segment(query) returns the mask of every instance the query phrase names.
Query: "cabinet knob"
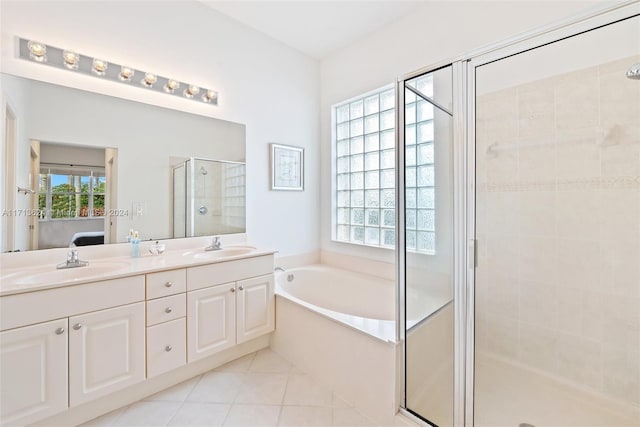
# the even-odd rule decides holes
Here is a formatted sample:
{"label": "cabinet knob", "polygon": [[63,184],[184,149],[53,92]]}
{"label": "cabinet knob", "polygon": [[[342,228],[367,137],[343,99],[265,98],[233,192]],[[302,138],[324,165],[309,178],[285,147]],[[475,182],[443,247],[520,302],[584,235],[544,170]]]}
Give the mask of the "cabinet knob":
{"label": "cabinet knob", "polygon": [[168,307],[165,309],[165,314],[166,312],[168,314],[172,312],[172,308],[170,307]]}
{"label": "cabinet knob", "polygon": [[73,326],[74,330],[78,330],[82,328],[82,324],[80,323],[78,323]]}
{"label": "cabinet knob", "polygon": [[168,352],[170,352],[172,350],[172,346],[168,345],[165,347],[165,351]]}
{"label": "cabinet knob", "polygon": [[61,328],[57,328],[55,332],[57,335],[61,335],[64,334],[65,330],[65,328],[59,327]]}
{"label": "cabinet knob", "polygon": [[240,285],[239,288],[240,292],[241,291],[244,289],[242,285]]}
{"label": "cabinet knob", "polygon": [[233,294],[235,292],[235,288],[231,288],[230,290]]}
{"label": "cabinet knob", "polygon": [[169,288],[174,284],[170,281],[169,281],[165,283],[165,287]]}

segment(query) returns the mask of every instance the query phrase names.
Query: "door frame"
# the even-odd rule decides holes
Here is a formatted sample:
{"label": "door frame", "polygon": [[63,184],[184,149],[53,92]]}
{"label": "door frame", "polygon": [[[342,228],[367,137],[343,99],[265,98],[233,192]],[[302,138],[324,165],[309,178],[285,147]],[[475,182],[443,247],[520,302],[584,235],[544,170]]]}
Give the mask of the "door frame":
{"label": "door frame", "polygon": [[2,95],[2,116],[1,118],[3,126],[2,139],[2,153],[0,153],[3,171],[0,207],[3,211],[2,219],[1,248],[0,252],[12,251],[15,250],[15,217],[17,205],[17,177],[16,166],[18,142],[17,141],[17,123],[18,119],[6,95]]}

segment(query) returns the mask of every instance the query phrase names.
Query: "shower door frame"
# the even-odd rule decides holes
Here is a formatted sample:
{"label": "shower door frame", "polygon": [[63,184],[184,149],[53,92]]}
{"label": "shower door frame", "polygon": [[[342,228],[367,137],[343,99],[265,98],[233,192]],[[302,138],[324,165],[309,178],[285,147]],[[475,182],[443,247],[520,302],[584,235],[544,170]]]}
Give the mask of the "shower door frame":
{"label": "shower door frame", "polygon": [[405,276],[404,199],[404,89],[406,80],[452,65],[453,105],[453,221],[454,257],[453,261],[454,283],[454,401],[453,425],[457,427],[474,427],[475,325],[475,274],[477,247],[475,236],[476,200],[475,159],[475,69],[483,65],[534,49],[635,16],[640,14],[640,0],[627,0],[614,5],[599,6],[583,13],[463,54],[453,59],[437,63],[398,77],[396,87],[397,154],[396,159],[396,205],[399,213],[396,228],[397,243],[396,260],[397,298],[397,338],[402,344],[401,373],[398,386],[401,392],[400,412],[420,424],[429,425],[406,408],[406,368],[405,357],[406,343]]}
{"label": "shower door frame", "polygon": [[[475,236],[476,186],[475,153],[476,143],[475,139],[476,99],[475,91],[476,85],[476,68],[500,60],[535,49],[633,17],[640,15],[640,1],[633,0],[606,7],[599,7],[573,18],[561,21],[472,52],[462,57],[466,67],[466,148],[466,211],[462,213],[453,211],[466,217],[466,236],[473,253],[468,253],[469,265],[466,277],[465,291],[465,299],[468,303],[464,315],[456,312],[455,323],[465,324],[464,355],[456,354],[456,366],[464,365],[464,392],[462,396],[455,391],[456,400],[460,398],[464,399],[464,410],[454,412],[454,426],[472,427],[474,423],[475,329],[475,274],[477,246]],[[464,362],[459,361],[457,357],[464,357]]]}
{"label": "shower door frame", "polygon": [[397,151],[396,162],[396,204],[398,213],[397,217],[396,232],[398,249],[396,253],[397,277],[397,340],[402,343],[402,366],[399,385],[402,394],[400,412],[417,422],[426,425],[430,425],[406,408],[406,305],[405,300],[406,272],[404,176],[405,164],[404,148],[405,144],[405,132],[404,121],[405,101],[404,92],[406,82],[416,77],[452,66],[452,146],[451,151],[452,163],[453,196],[452,200],[454,216],[453,221],[453,256],[452,265],[454,288],[453,296],[454,316],[454,425],[457,419],[464,419],[464,362],[465,328],[458,318],[464,318],[467,306],[465,287],[469,253],[469,246],[466,239],[467,232],[465,228],[467,223],[466,196],[467,171],[466,134],[466,63],[461,60],[450,60],[431,65],[399,77],[396,86],[396,121],[397,125],[396,140]]}

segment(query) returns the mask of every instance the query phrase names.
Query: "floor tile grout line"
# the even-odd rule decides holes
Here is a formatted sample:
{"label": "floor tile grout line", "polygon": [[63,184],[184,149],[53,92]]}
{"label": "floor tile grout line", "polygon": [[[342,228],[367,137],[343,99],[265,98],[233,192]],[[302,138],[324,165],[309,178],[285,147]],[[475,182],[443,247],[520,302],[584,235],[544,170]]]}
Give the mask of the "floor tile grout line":
{"label": "floor tile grout line", "polygon": [[282,415],[284,404],[284,402],[288,387],[291,376],[291,369],[289,369],[289,371],[287,375],[287,379],[285,385],[280,404],[280,407],[277,420],[276,421],[276,426],[280,426],[280,423]]}
{"label": "floor tile grout line", "polygon": [[176,416],[184,405],[184,403],[186,402],[182,401],[177,408],[173,414],[165,424],[164,426],[166,427],[170,425],[171,422]]}
{"label": "floor tile grout line", "polygon": [[231,412],[232,406],[233,408],[233,403],[229,403],[228,406],[226,413],[223,419],[221,424],[219,425],[222,427],[224,426]]}

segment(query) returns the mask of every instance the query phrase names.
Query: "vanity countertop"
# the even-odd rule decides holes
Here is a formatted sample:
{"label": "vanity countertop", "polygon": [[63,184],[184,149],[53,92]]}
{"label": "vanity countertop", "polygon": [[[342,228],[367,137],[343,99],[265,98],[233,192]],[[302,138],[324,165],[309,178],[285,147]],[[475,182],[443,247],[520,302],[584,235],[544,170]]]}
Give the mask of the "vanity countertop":
{"label": "vanity countertop", "polygon": [[[89,266],[63,269],[56,269],[56,263],[38,263],[34,266],[2,267],[0,278],[0,297],[16,294],[106,280],[161,271],[244,259],[274,254],[278,251],[267,249],[258,249],[254,247],[245,245],[224,246],[220,251],[205,251],[203,247],[167,250],[163,254],[157,255],[145,254],[141,257],[133,258],[129,256],[118,256],[90,259]],[[82,248],[80,248],[80,256],[82,259]]]}

